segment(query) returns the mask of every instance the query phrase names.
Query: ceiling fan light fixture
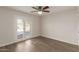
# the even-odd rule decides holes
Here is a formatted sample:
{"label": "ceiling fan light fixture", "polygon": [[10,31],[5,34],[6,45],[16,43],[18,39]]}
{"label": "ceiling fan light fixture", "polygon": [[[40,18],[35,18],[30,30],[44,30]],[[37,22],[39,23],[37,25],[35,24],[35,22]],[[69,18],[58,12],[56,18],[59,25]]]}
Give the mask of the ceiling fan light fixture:
{"label": "ceiling fan light fixture", "polygon": [[42,14],[44,13],[41,11],[36,12],[41,15]]}

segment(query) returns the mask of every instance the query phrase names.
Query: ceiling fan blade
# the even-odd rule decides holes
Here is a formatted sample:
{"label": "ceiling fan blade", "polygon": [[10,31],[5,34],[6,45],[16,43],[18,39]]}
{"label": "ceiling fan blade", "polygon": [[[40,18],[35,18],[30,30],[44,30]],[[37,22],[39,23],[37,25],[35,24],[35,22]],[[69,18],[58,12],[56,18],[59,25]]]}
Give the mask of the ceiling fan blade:
{"label": "ceiling fan blade", "polygon": [[51,12],[49,11],[42,11],[45,12]]}
{"label": "ceiling fan blade", "polygon": [[38,10],[38,8],[34,7],[31,8]]}
{"label": "ceiling fan blade", "polygon": [[49,8],[50,7],[46,6],[42,9],[44,10]]}

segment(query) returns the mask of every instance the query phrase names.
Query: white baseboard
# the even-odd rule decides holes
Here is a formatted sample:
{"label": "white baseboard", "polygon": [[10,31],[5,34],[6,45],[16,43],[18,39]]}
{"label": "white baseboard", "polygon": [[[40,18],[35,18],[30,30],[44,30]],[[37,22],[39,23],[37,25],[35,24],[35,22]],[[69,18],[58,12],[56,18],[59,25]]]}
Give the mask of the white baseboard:
{"label": "white baseboard", "polygon": [[22,40],[19,40],[11,42],[7,43],[4,43],[0,45],[0,47],[6,46],[17,42],[24,41]]}
{"label": "white baseboard", "polygon": [[18,40],[12,42],[1,44],[0,43],[0,47],[1,47],[9,45],[22,41],[29,39],[36,37],[39,37],[37,36],[32,36],[34,37],[30,37],[26,39]]}
{"label": "white baseboard", "polygon": [[56,39],[58,38],[53,38],[49,36],[43,35],[40,36],[45,37],[51,39],[52,39],[63,42],[70,44],[79,46],[79,44],[71,43],[65,41],[59,40]]}

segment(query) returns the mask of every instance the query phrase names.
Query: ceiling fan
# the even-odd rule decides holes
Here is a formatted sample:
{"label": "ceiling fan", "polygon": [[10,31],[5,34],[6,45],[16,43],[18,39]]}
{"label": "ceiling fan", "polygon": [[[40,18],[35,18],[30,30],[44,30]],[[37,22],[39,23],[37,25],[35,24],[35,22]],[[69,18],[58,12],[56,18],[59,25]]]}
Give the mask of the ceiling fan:
{"label": "ceiling fan", "polygon": [[46,9],[49,9],[49,6],[35,6],[37,7],[31,7],[36,10],[34,11],[30,11],[33,13],[37,12],[38,14],[42,14],[43,12],[47,13],[51,12],[50,11]]}

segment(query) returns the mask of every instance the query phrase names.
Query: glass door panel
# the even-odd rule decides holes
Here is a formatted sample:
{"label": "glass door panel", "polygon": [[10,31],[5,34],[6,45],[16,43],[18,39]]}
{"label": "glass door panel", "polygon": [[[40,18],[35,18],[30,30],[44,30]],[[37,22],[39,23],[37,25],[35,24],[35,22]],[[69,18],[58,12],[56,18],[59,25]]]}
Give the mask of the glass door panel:
{"label": "glass door panel", "polygon": [[17,19],[17,39],[23,38],[24,30],[24,23],[22,19]]}
{"label": "glass door panel", "polygon": [[25,30],[24,33],[25,37],[30,37],[31,31],[31,27],[29,23],[25,23],[25,28],[24,26]]}

